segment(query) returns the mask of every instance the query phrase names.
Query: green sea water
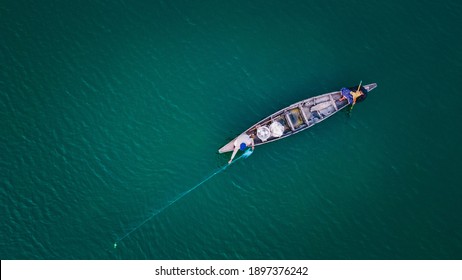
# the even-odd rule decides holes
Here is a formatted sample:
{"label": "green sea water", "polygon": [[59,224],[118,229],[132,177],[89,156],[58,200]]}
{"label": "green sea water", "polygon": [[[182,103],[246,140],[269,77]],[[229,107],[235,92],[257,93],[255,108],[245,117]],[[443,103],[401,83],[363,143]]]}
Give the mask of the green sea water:
{"label": "green sea water", "polygon": [[[461,182],[462,128],[458,104],[462,87],[461,1],[207,1],[126,1],[122,0],[36,1],[21,0],[0,2],[0,259],[462,259],[462,186]],[[301,134],[257,148],[251,157],[240,160],[143,225],[113,249],[114,241],[228,161],[230,154],[218,154],[218,149],[260,119],[296,101],[356,84],[360,81],[379,84],[364,103],[356,105],[349,118],[344,111]]]}

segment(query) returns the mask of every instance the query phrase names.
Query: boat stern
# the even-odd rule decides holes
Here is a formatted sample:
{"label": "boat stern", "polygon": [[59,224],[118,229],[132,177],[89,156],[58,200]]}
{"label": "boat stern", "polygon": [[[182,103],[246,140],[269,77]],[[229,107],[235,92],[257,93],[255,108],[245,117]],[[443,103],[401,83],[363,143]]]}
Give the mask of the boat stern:
{"label": "boat stern", "polygon": [[363,87],[369,92],[377,87],[377,83],[371,83],[373,84],[369,84]]}

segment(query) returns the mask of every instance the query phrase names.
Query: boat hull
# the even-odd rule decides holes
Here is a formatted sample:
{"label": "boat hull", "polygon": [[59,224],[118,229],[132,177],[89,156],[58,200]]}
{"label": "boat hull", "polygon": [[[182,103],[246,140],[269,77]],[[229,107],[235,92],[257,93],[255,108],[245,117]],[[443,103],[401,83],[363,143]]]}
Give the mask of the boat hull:
{"label": "boat hull", "polygon": [[[279,140],[303,131],[326,119],[345,108],[349,104],[347,100],[339,100],[342,96],[341,91],[336,91],[316,96],[297,102],[278,111],[263,119],[252,126],[241,134],[253,135],[255,146],[265,144]],[[269,128],[267,127],[276,122],[278,122],[277,126],[284,129],[281,136],[280,133],[272,133],[266,140],[267,134],[262,137],[262,131],[268,132]],[[237,137],[219,149],[219,153],[224,153],[234,151],[234,143]],[[363,86],[369,92],[377,87],[377,83],[374,83]]]}

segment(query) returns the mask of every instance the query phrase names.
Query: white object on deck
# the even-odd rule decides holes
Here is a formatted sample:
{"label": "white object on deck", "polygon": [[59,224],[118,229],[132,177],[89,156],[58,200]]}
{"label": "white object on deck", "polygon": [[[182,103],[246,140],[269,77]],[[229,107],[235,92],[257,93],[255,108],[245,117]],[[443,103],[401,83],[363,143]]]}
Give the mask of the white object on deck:
{"label": "white object on deck", "polygon": [[316,111],[320,111],[326,108],[327,108],[332,105],[332,102],[331,101],[327,101],[327,102],[320,103],[311,107],[310,110],[312,112]]}
{"label": "white object on deck", "polygon": [[276,122],[271,123],[270,127],[271,135],[271,136],[276,137],[281,137],[283,135],[284,131],[284,127],[281,123],[276,121]]}
{"label": "white object on deck", "polygon": [[265,141],[269,138],[271,134],[270,129],[266,126],[262,126],[257,129],[257,137],[263,141]]}

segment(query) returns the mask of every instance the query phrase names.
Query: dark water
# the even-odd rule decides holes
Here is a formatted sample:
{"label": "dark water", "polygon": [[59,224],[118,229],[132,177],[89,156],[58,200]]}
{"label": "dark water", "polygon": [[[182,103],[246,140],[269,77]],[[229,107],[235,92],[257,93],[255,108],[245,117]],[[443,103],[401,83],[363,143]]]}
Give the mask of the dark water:
{"label": "dark water", "polygon": [[[462,6],[459,1],[266,1],[16,1],[0,2],[0,200],[1,204],[0,259],[462,259],[462,190],[460,180],[462,131],[459,105],[462,73],[461,29]],[[112,243],[169,201],[227,162],[229,155],[219,155],[216,150],[261,118],[298,100],[356,84],[359,80],[380,85],[365,102],[355,106],[350,119],[343,112],[303,133],[284,140],[257,148],[252,157],[238,162],[157,216],[112,249]]]}

